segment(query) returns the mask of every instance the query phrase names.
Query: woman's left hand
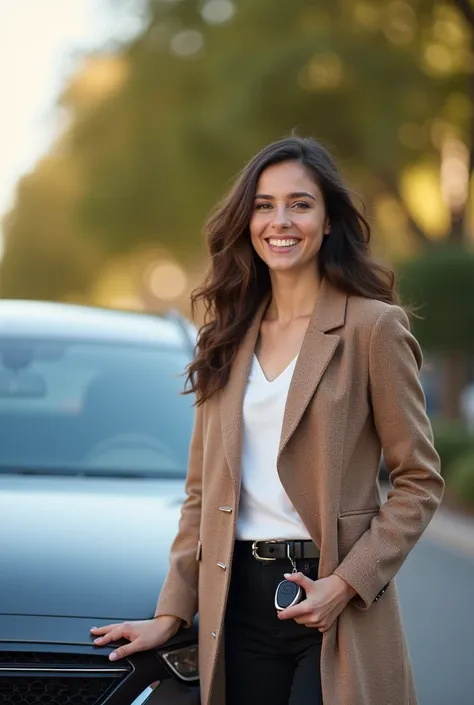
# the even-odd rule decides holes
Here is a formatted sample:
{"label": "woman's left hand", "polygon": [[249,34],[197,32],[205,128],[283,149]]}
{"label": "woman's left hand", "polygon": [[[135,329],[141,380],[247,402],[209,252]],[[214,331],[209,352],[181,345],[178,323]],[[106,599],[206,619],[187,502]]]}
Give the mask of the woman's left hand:
{"label": "woman's left hand", "polygon": [[296,582],[306,592],[306,599],[295,605],[278,612],[278,618],[283,620],[293,619],[298,623],[310,627],[317,628],[322,632],[326,632],[331,626],[345,607],[351,598],[355,596],[356,592],[351,586],[338,576],[334,575],[314,581],[300,572],[292,574],[287,574],[283,577],[292,582]]}

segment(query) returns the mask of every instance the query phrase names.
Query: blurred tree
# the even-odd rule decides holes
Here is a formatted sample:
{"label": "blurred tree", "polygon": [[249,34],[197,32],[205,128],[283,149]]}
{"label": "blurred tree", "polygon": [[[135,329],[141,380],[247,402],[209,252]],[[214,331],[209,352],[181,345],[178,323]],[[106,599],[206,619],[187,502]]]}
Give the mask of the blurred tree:
{"label": "blurred tree", "polygon": [[[192,257],[201,244],[199,233],[201,221],[230,178],[263,143],[289,133],[292,128],[318,136],[342,157],[349,177],[364,192],[373,210],[378,199],[390,199],[415,237],[418,249],[432,242],[402,193],[402,176],[412,165],[426,164],[431,173],[439,174],[440,152],[451,135],[463,143],[470,130],[471,111],[467,95],[472,59],[469,34],[460,14],[450,5],[427,0],[418,0],[416,9],[403,0],[384,3],[356,0],[335,3],[331,0],[286,2],[242,0],[238,6],[229,0],[179,1],[149,0],[149,21],[143,34],[121,50],[129,74],[119,90],[92,111],[82,111],[73,86],[63,99],[72,116],[71,139],[88,175],[88,189],[81,204],[81,218],[112,252],[133,249],[138,242],[165,242],[183,257]],[[388,244],[390,254],[400,255],[392,237]]]}
{"label": "blurred tree", "polygon": [[445,365],[443,379],[443,416],[454,420],[459,418],[459,396],[467,380],[469,358],[474,352],[474,308],[472,304],[474,300],[474,253],[452,244],[430,250],[422,255],[404,263],[399,269],[399,284],[403,298],[420,306],[414,321],[415,332],[422,345],[428,350],[444,353]]}
{"label": "blurred tree", "polygon": [[[472,118],[468,83],[472,73],[471,38],[463,15],[453,7],[464,2],[441,3],[430,0],[378,2],[370,0],[276,2],[272,0],[242,0],[238,5],[230,0],[185,0],[170,2],[147,0],[148,17],[141,35],[118,49],[93,56],[64,93],[61,103],[69,114],[68,147],[70,158],[83,173],[86,187],[77,202],[78,231],[93,234],[94,240],[112,253],[132,250],[143,244],[164,244],[189,261],[201,248],[200,228],[203,218],[232,175],[263,143],[289,133],[292,128],[318,136],[342,158],[349,178],[365,194],[378,223],[389,256],[401,256],[432,242],[432,233],[422,225],[410,202],[413,178],[403,190],[403,175],[421,164],[432,174],[438,174],[441,148],[451,134],[463,144],[469,140]],[[415,236],[415,246],[393,232],[394,220]],[[423,202],[423,210],[434,210],[429,201],[442,201],[438,183]],[[118,0],[129,8],[143,6],[143,0]]]}
{"label": "blurred tree", "polygon": [[84,238],[78,237],[74,227],[74,212],[80,187],[80,182],[74,163],[59,153],[43,158],[32,173],[22,178],[17,189],[17,203],[3,221],[3,229],[5,252],[1,267],[0,294],[3,298],[26,298],[52,300],[83,298],[92,278],[96,275],[99,258],[91,244]]}

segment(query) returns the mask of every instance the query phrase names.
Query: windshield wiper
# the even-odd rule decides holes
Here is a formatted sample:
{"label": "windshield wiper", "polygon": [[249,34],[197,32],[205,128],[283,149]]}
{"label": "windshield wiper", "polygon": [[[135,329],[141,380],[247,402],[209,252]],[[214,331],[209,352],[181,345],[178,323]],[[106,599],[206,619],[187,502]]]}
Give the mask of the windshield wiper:
{"label": "windshield wiper", "polygon": [[166,470],[152,471],[137,471],[114,469],[86,468],[46,468],[15,466],[4,466],[0,465],[0,474],[13,474],[25,476],[51,476],[100,478],[117,479],[180,479],[185,478],[186,473]]}

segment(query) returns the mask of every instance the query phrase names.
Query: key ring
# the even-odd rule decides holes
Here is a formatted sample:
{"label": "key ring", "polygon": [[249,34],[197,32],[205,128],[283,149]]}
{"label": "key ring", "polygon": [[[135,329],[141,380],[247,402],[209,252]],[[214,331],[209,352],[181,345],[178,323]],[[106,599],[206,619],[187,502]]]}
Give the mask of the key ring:
{"label": "key ring", "polygon": [[291,564],[293,569],[292,572],[294,574],[298,572],[297,570],[296,563],[295,559],[290,556],[290,546],[288,542],[287,545],[287,556]]}

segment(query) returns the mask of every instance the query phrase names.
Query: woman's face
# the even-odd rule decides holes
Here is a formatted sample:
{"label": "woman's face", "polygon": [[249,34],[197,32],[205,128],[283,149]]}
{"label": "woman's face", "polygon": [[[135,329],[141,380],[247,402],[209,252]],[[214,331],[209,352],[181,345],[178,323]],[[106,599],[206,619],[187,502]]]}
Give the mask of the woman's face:
{"label": "woman's face", "polygon": [[256,252],[271,270],[280,271],[300,268],[314,261],[317,257],[325,234],[329,229],[322,192],[307,168],[297,161],[289,161],[267,167],[262,173],[258,181],[250,224],[251,241]]}

